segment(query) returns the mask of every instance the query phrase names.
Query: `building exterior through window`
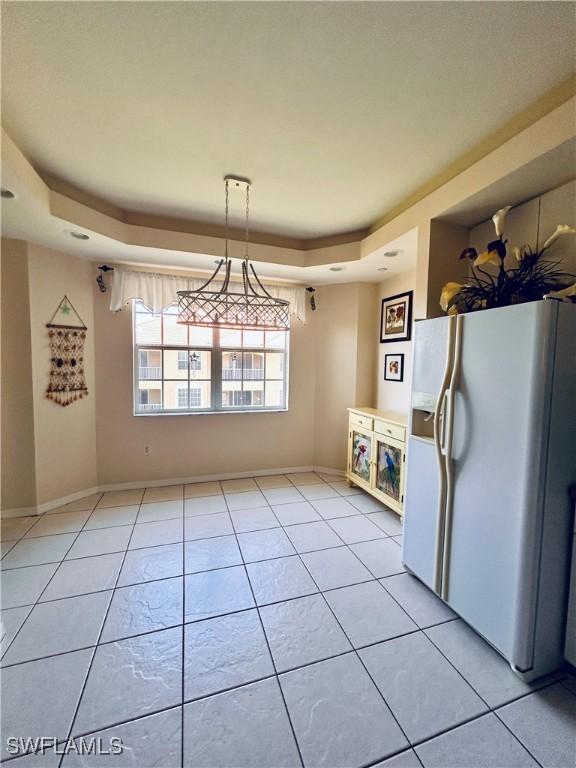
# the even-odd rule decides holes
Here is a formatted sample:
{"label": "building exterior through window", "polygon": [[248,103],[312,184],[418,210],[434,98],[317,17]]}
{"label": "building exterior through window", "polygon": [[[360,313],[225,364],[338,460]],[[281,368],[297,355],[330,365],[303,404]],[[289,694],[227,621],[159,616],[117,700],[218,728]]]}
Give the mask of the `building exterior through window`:
{"label": "building exterior through window", "polygon": [[134,411],[137,416],[153,413],[190,413],[241,410],[286,410],[288,406],[288,367],[289,331],[258,331],[239,329],[215,329],[181,325],[177,323],[177,309],[174,305],[157,314],[152,313],[140,302],[134,302],[133,310],[134,330]]}

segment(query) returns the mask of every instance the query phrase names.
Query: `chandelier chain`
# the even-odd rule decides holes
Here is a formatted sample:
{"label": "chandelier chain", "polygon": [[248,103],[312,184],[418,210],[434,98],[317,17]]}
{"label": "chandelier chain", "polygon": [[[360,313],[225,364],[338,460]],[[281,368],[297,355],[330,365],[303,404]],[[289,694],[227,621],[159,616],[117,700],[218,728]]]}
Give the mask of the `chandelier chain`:
{"label": "chandelier chain", "polygon": [[249,182],[246,186],[245,211],[245,259],[247,263],[249,256],[249,216],[250,194],[250,186]]}
{"label": "chandelier chain", "polygon": [[[186,325],[202,327],[241,328],[258,330],[287,331],[290,327],[290,304],[288,300],[273,296],[262,284],[249,257],[249,246],[250,184],[249,180],[230,177],[233,184],[240,186],[239,182],[245,182],[245,254],[242,263],[242,274],[243,292],[239,287],[235,290],[230,288],[230,281],[232,261],[229,255],[229,179],[225,177],[225,258],[220,260],[211,277],[197,289],[178,291],[178,323]],[[219,274],[223,282],[218,284]]]}
{"label": "chandelier chain", "polygon": [[229,231],[229,182],[226,178],[225,185],[225,258],[227,262],[229,257],[228,251]]}

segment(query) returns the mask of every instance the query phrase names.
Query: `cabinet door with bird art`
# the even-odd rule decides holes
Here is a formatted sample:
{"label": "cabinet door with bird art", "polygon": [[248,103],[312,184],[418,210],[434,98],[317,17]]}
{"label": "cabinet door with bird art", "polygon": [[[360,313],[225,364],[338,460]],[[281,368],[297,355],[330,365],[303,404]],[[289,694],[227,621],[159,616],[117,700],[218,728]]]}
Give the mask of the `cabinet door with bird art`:
{"label": "cabinet door with bird art", "polygon": [[363,432],[357,428],[352,428],[349,434],[348,471],[354,478],[354,482],[369,489],[372,483],[373,467],[373,441],[372,434]]}
{"label": "cabinet door with bird art", "polygon": [[398,508],[402,506],[404,491],[404,443],[392,439],[375,437],[374,444],[376,469],[375,484],[375,489],[387,497],[387,502]]}

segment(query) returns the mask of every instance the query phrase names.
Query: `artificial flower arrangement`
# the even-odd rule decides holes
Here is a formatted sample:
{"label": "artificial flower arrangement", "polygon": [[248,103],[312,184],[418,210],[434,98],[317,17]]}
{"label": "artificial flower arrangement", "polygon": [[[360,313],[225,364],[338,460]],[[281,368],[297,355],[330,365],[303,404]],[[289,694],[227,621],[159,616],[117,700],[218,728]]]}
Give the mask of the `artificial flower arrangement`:
{"label": "artificial flower arrangement", "polygon": [[[485,251],[478,254],[475,248],[465,248],[459,258],[469,260],[471,276],[468,283],[449,282],[443,287],[440,299],[441,308],[450,315],[537,300],[545,297],[576,301],[576,287],[575,276],[563,271],[559,262],[541,258],[559,238],[568,234],[576,234],[576,228],[565,225],[558,225],[555,231],[544,243],[540,249],[534,250],[529,245],[513,246],[511,250],[517,264],[512,268],[505,268],[504,263],[507,252],[507,241],[503,235],[506,216],[512,205],[501,209],[492,217],[497,238],[488,244]],[[482,267],[488,263],[496,265],[499,271],[494,275]]]}

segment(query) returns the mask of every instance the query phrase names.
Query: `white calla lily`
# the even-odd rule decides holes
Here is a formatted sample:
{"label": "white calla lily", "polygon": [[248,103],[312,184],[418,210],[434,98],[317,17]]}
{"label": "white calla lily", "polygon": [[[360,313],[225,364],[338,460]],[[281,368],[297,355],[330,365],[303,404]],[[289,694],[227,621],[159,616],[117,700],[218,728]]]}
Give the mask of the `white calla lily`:
{"label": "white calla lily", "polygon": [[543,251],[550,247],[554,242],[562,236],[568,234],[576,234],[576,228],[568,225],[557,225],[555,232],[546,240],[542,248],[542,252]]}
{"label": "white calla lily", "polygon": [[495,227],[496,235],[501,238],[504,230],[504,223],[507,215],[512,206],[506,206],[496,212],[492,218]]}
{"label": "white calla lily", "polygon": [[520,246],[516,245],[512,247],[512,253],[515,259],[520,264],[524,258],[529,250],[529,245],[524,244]]}
{"label": "white calla lily", "polygon": [[455,282],[447,282],[443,287],[441,293],[440,301],[440,305],[443,311],[447,312],[449,304],[452,300],[460,291],[465,285]]}
{"label": "white calla lily", "polygon": [[564,300],[576,296],[576,283],[575,283],[565,288],[547,293],[544,298],[548,298],[559,299]]}

